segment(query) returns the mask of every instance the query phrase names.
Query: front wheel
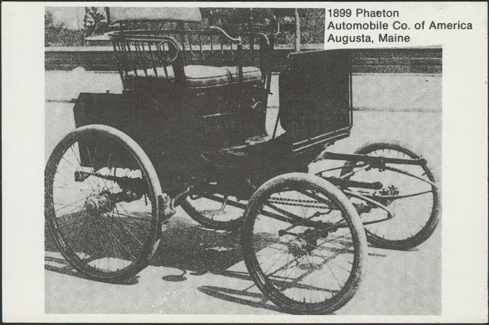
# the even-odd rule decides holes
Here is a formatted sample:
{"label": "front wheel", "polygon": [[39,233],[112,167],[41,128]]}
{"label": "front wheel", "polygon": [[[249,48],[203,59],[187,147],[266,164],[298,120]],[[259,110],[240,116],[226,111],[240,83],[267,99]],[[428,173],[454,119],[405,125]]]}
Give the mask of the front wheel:
{"label": "front wheel", "polygon": [[[439,221],[439,195],[433,174],[427,164],[423,165],[386,164],[380,168],[369,168],[362,162],[347,162],[342,170],[342,175],[351,180],[365,182],[380,182],[384,186],[379,190],[362,189],[360,194],[368,197],[386,206],[394,215],[392,219],[387,218],[387,212],[374,206],[360,213],[367,236],[367,240],[375,246],[388,249],[408,249],[416,247],[428,239],[434,231]],[[388,143],[371,143],[357,149],[354,153],[365,155],[409,159],[417,159],[421,157],[400,144]]]}
{"label": "front wheel", "polygon": [[130,137],[111,127],[100,125],[88,125],[80,128],[68,134],[55,148],[48,161],[45,171],[45,216],[48,228],[62,255],[74,268],[89,278],[101,281],[119,281],[134,275],[146,267],[156,248],[160,233],[160,207],[158,201],[162,194],[159,181],[153,166],[144,152]]}
{"label": "front wheel", "polygon": [[330,313],[342,307],[353,297],[360,283],[365,266],[366,246],[365,232],[354,207],[340,190],[327,181],[316,176],[299,173],[292,173],[278,176],[264,183],[253,195],[245,212],[241,241],[244,259],[249,272],[256,285],[268,299],[287,312],[295,314],[321,314]]}

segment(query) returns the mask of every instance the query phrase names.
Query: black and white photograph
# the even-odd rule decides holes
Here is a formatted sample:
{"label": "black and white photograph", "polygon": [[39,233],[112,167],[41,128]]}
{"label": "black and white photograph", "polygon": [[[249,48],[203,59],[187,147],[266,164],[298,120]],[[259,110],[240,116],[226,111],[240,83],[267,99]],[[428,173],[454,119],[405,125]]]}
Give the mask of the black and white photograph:
{"label": "black and white photograph", "polygon": [[[43,18],[44,29],[33,47],[41,58],[42,68],[36,70],[40,98],[36,103],[40,118],[27,117],[40,133],[29,132],[41,144],[35,148],[39,206],[29,210],[39,226],[29,228],[36,240],[35,277],[25,283],[39,297],[31,316],[10,310],[11,320],[167,322],[171,319],[201,321],[250,319],[271,322],[307,315],[316,322],[394,320],[454,321],[454,305],[468,312],[455,314],[460,320],[487,321],[487,281],[480,276],[487,276],[487,77],[474,71],[487,71],[487,5],[480,3],[311,3],[106,3],[64,4],[51,2],[23,14]],[[468,41],[486,35],[473,47],[472,58],[454,55],[456,46],[448,41],[451,36]],[[28,32],[28,23],[19,17],[20,5],[10,7],[8,24]],[[30,74],[7,57],[2,80],[17,80],[12,71]],[[18,213],[28,204],[21,188],[8,197]],[[10,85],[8,103],[29,98],[28,93]],[[17,51],[28,46],[13,44],[12,32],[1,40]],[[9,263],[3,279],[20,279]],[[474,299],[474,305],[468,302],[456,303],[464,296]],[[464,239],[466,248],[478,247],[472,251],[456,246]],[[7,207],[3,220],[4,238],[6,231]],[[473,74],[456,79],[465,69]],[[471,265],[474,273],[461,271]]]}

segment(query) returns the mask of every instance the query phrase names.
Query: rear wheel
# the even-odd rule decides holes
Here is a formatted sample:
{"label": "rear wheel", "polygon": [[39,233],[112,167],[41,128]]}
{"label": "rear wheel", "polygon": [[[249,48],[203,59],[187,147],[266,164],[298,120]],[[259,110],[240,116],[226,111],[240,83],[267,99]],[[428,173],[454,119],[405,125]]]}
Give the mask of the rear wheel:
{"label": "rear wheel", "polygon": [[[384,168],[367,168],[363,162],[347,162],[342,171],[342,175],[352,174],[347,179],[365,182],[382,182],[383,188],[379,190],[363,189],[357,193],[368,197],[386,206],[394,215],[392,219],[387,219],[387,212],[374,206],[369,210],[365,210],[360,215],[366,231],[368,241],[378,247],[390,249],[409,249],[417,246],[429,238],[434,231],[439,221],[439,195],[433,174],[427,165],[414,165],[386,164]],[[364,146],[355,151],[356,154],[408,159],[417,159],[421,157],[399,144],[385,143],[372,143]],[[352,201],[363,202],[354,197]]]}
{"label": "rear wheel", "polygon": [[366,244],[365,233],[355,208],[341,191],[330,183],[318,177],[300,173],[292,173],[275,177],[264,184],[257,190],[251,199],[245,214],[241,240],[244,259],[250,274],[257,286],[267,298],[286,311],[295,314],[319,314],[330,313],[342,307],[353,297],[360,283],[365,265]]}
{"label": "rear wheel", "polygon": [[57,145],[49,159],[45,171],[45,216],[49,230],[61,253],[74,268],[89,278],[102,281],[118,281],[136,274],[147,265],[155,250],[160,233],[160,215],[158,199],[162,194],[158,178],[150,161],[143,151],[130,137],[111,127],[99,125],[90,125],[78,129],[70,133]]}

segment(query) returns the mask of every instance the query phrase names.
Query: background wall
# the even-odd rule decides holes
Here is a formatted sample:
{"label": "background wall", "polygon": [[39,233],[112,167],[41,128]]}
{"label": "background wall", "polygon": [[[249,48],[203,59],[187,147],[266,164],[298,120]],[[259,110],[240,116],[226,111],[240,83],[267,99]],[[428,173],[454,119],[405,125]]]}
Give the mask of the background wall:
{"label": "background wall", "polygon": [[[405,73],[442,74],[442,48],[415,48],[413,49],[371,49],[353,50],[353,73]],[[117,71],[113,58],[113,48],[108,46],[106,47],[45,47],[45,70],[72,70],[77,67],[82,67],[87,70],[100,71]],[[274,63],[273,70],[279,72],[285,68],[285,61],[287,56],[293,49],[293,45],[281,44],[276,44],[274,52]],[[324,44],[302,44],[302,51],[313,50],[323,50]]]}

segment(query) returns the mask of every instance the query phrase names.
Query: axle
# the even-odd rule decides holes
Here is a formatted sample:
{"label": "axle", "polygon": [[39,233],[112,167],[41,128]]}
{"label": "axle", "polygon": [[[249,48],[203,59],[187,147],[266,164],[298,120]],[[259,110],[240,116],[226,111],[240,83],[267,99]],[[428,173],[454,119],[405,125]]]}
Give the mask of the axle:
{"label": "axle", "polygon": [[84,182],[88,177],[93,176],[118,183],[121,188],[125,190],[133,193],[137,193],[136,195],[140,197],[147,192],[147,186],[144,180],[141,178],[120,177],[109,175],[103,175],[98,173],[92,172],[75,171],[74,176],[75,182]]}
{"label": "axle", "polygon": [[103,213],[109,212],[114,208],[116,203],[123,202],[129,202],[137,200],[141,198],[143,194],[138,194],[128,189],[125,189],[120,192],[116,193],[111,193],[108,191],[104,191],[98,194],[89,196],[85,201],[85,205],[87,212],[91,215],[100,215]]}

